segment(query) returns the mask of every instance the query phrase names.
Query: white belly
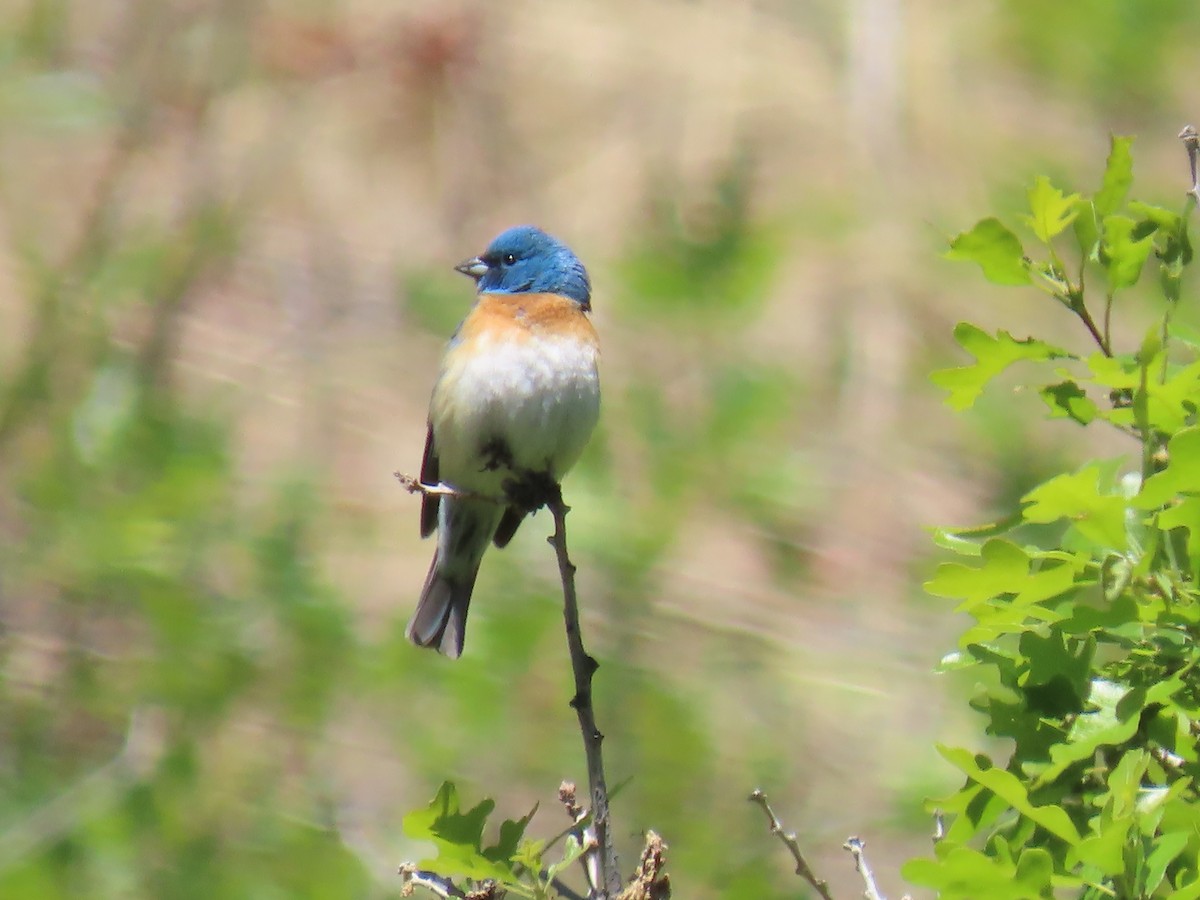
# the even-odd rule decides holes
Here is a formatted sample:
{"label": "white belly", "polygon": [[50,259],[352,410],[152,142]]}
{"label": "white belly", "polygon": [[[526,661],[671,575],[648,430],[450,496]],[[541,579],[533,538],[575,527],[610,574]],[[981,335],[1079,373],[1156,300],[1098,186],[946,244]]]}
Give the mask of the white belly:
{"label": "white belly", "polygon": [[469,345],[452,348],[433,396],[434,443],[439,458],[441,480],[456,486],[485,493],[496,493],[511,474],[509,468],[489,468],[496,459],[486,451],[501,443],[511,455],[512,471],[548,473],[557,481],[576,463],[598,420],[600,397],[596,346],[572,337],[540,337],[536,339],[495,341],[482,336]]}

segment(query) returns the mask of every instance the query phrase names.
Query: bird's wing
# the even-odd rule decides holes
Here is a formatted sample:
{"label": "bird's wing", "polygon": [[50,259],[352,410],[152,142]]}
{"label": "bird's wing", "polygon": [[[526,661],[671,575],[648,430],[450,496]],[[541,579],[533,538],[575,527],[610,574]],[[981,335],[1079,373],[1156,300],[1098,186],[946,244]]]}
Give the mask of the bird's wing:
{"label": "bird's wing", "polygon": [[[432,425],[427,430],[427,438],[420,473],[420,479],[423,484],[434,485],[439,484],[439,462],[434,444]],[[440,498],[437,494],[423,494],[420,521],[420,532],[422,537],[427,537],[435,530],[437,523]]]}

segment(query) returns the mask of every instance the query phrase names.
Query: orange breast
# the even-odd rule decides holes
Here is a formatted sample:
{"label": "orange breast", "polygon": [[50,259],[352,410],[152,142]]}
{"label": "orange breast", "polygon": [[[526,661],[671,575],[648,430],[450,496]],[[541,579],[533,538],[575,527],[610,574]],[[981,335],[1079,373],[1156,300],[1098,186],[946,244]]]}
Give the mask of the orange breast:
{"label": "orange breast", "polygon": [[503,333],[510,339],[522,340],[543,336],[571,336],[593,346],[598,346],[598,337],[586,314],[576,302],[555,294],[539,293],[513,294],[481,293],[475,306],[463,323],[458,336],[463,343],[472,343],[485,333],[494,336]]}

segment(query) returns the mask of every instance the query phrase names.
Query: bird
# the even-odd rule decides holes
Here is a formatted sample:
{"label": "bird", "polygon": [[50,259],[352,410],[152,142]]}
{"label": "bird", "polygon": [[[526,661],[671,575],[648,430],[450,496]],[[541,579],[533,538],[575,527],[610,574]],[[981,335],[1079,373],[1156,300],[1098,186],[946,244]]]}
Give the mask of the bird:
{"label": "bird", "polygon": [[419,527],[423,538],[438,532],[435,553],[406,633],[411,642],[457,659],[463,650],[468,609],[483,555],[490,544],[506,547],[525,517],[557,495],[562,478],[580,457],[598,421],[600,409],[599,338],[591,320],[591,282],[583,263],[566,244],[534,225],[521,225],[504,230],[479,254],[454,267],[476,281],[476,301],[449,341],[432,394],[420,482],[450,488],[450,493],[423,493]]}

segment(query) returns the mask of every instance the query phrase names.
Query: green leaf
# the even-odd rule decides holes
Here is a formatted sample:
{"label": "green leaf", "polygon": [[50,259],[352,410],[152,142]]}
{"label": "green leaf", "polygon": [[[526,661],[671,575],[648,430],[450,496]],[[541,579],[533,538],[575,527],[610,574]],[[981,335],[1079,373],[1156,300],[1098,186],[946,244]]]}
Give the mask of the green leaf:
{"label": "green leaf", "polygon": [[[1167,209],[1133,201],[1129,206],[1130,211],[1142,219],[1139,229],[1153,236],[1155,250],[1160,262],[1160,287],[1167,300],[1175,301],[1179,299],[1183,270],[1192,260],[1193,252],[1188,231],[1189,217]],[[1193,198],[1189,197],[1189,209]]]}
{"label": "green leaf", "polygon": [[1139,278],[1146,261],[1154,248],[1153,233],[1147,234],[1137,221],[1125,216],[1113,214],[1103,218],[1103,237],[1099,250],[1099,259],[1105,270],[1110,292],[1134,286]]}
{"label": "green leaf", "polygon": [[1200,361],[1171,371],[1166,381],[1162,382],[1156,378],[1148,378],[1147,383],[1148,400],[1146,413],[1150,422],[1156,430],[1172,434],[1182,430],[1194,421],[1200,401]]}
{"label": "green leaf", "polygon": [[911,859],[902,866],[901,875],[906,881],[931,888],[942,898],[979,898],[983,900],[1025,900],[1029,896],[1014,883],[1015,866],[1005,865],[973,849],[963,846],[956,846],[944,851],[939,844],[939,858],[935,860],[921,858]]}
{"label": "green leaf", "polygon": [[1048,898],[1052,897],[1052,884],[1054,864],[1050,853],[1041,848],[1028,848],[1022,851],[1018,859],[1014,881],[1034,896]]}
{"label": "green leaf", "polygon": [[1140,637],[1141,632],[1139,612],[1136,602],[1131,596],[1125,594],[1099,608],[1091,607],[1078,603],[1073,606],[1070,616],[1059,621],[1055,626],[1067,634],[1081,634],[1103,630],[1109,638],[1121,628],[1131,629]]}
{"label": "green leaf", "polygon": [[523,841],[525,831],[530,822],[537,811],[539,805],[535,803],[534,807],[523,817],[517,820],[505,820],[500,826],[498,840],[496,844],[483,850],[483,856],[494,862],[510,865]]}
{"label": "green leaf", "polygon": [[1061,879],[1053,876],[1053,860],[1049,853],[1039,847],[1025,850],[1014,865],[1011,859],[991,857],[971,848],[942,841],[937,848],[937,859],[912,859],[902,866],[901,875],[907,881],[934,889],[941,900],[1038,900],[1052,897],[1052,883],[1065,887],[1077,885],[1074,879]]}
{"label": "green leaf", "polygon": [[935,545],[965,556],[978,557],[981,553],[981,545],[979,541],[1004,534],[1021,524],[1022,519],[1019,513],[1015,513],[1003,519],[975,526],[948,528],[932,528],[932,540]]}
{"label": "green leaf", "polygon": [[541,872],[543,867],[543,855],[547,845],[545,840],[523,840],[512,857],[513,866],[521,866],[531,872]]}
{"label": "green leaf", "polygon": [[1182,832],[1165,833],[1154,838],[1153,849],[1146,861],[1143,875],[1142,890],[1144,896],[1152,896],[1157,889],[1165,876],[1167,867],[1181,854],[1188,844],[1189,835]]}
{"label": "green leaf", "polygon": [[1085,198],[1078,202],[1078,213],[1073,223],[1073,229],[1079,251],[1085,261],[1098,261],[1098,247],[1100,236],[1100,229],[1098,213],[1092,201]]}
{"label": "green leaf", "polygon": [[1122,136],[1112,135],[1110,139],[1110,150],[1107,160],[1101,188],[1095,194],[1092,201],[1101,219],[1115,212],[1126,199],[1133,181],[1133,162],[1131,148],[1134,140],[1133,136]]}
{"label": "green leaf", "polygon": [[1070,225],[1078,213],[1078,202],[1080,198],[1078,194],[1066,195],[1052,184],[1046,176],[1039,176],[1028,192],[1028,198],[1031,215],[1025,219],[1040,241],[1047,244]]}
{"label": "green leaf", "polygon": [[1166,468],[1147,479],[1134,502],[1143,509],[1151,509],[1164,506],[1180,495],[1200,493],[1200,427],[1191,427],[1177,433],[1168,442],[1168,464]]}
{"label": "green leaf", "polygon": [[1060,383],[1043,387],[1039,393],[1050,408],[1052,418],[1069,418],[1085,426],[1096,418],[1097,406],[1087,395],[1085,391],[1074,381],[1065,381]]}
{"label": "green leaf", "polygon": [[432,841],[437,850],[436,860],[422,860],[420,865],[443,874],[512,882],[511,864],[488,858],[482,848],[482,834],[488,817],[495,807],[494,801],[486,798],[466,813],[460,812],[457,790],[452,782],[447,781],[442,784],[435,797],[427,807],[409,812],[402,820],[403,833],[410,838]]}
{"label": "green leaf", "polygon": [[1064,678],[1069,685],[1073,695],[1072,705],[1082,705],[1084,697],[1089,691],[1089,673],[1095,650],[1095,641],[1068,639],[1057,629],[1051,629],[1046,635],[1029,632],[1021,635],[1019,649],[1028,666],[1024,687],[1048,684],[1057,678]]}
{"label": "green leaf", "polygon": [[934,578],[925,583],[924,589],[931,595],[963,600],[966,608],[1001,595],[1018,593],[1028,585],[1029,558],[1021,548],[1010,542],[1000,539],[986,541],[981,551],[982,565],[977,567],[954,563],[944,563],[938,566]]}
{"label": "green leaf", "polygon": [[1030,801],[1025,787],[1018,778],[1008,771],[992,767],[986,757],[976,757],[965,749],[953,748],[938,744],[937,749],[944,758],[970,778],[1003,799],[1014,809],[1050,833],[1071,845],[1076,845],[1081,841],[1078,832],[1065,811],[1060,807],[1051,805],[1036,806]]}
{"label": "green leaf", "polygon": [[1097,463],[1087,466],[1076,473],[1060,475],[1033,489],[1022,498],[1024,516],[1027,522],[1045,524],[1062,519],[1069,519],[1079,533],[1099,546],[1119,551],[1125,550],[1127,541],[1125,515],[1127,499],[1110,486],[1121,460],[1114,460],[1103,464]]}
{"label": "green leaf", "polygon": [[1116,876],[1124,871],[1123,849],[1133,824],[1130,819],[1122,819],[1108,824],[1099,833],[1087,836],[1073,852],[1074,857],[1081,862],[1094,867],[1107,876]]}
{"label": "green leaf", "polygon": [[562,859],[547,867],[546,880],[551,881],[561,872],[579,859],[584,854],[584,847],[574,834],[567,836],[564,846]]}
{"label": "green leaf", "polygon": [[1188,556],[1191,561],[1193,578],[1200,580],[1200,497],[1184,497],[1169,507],[1158,512],[1155,518],[1157,527],[1166,531],[1177,528],[1186,529],[1188,534],[1187,543]]}
{"label": "green leaf", "polygon": [[1028,267],[1020,241],[1015,234],[994,217],[979,221],[970,231],[961,233],[950,241],[949,249],[944,254],[946,259],[970,261],[979,264],[986,280],[999,285],[1022,285],[1030,283]]}
{"label": "green leaf", "polygon": [[1039,783],[1050,783],[1075,763],[1092,758],[1099,747],[1118,745],[1129,739],[1137,730],[1140,718],[1128,710],[1121,710],[1125,715],[1119,715],[1120,702],[1134,693],[1127,686],[1098,679],[1092,683],[1088,701],[1090,710],[1075,717],[1064,742],[1056,744],[1050,748],[1051,765],[1039,773]]}
{"label": "green leaf", "polygon": [[1017,340],[1006,331],[999,331],[994,338],[972,324],[964,322],[957,325],[954,332],[956,341],[977,360],[972,365],[935,371],[931,376],[932,383],[949,391],[946,403],[957,411],[970,408],[988,383],[1011,365],[1020,361],[1037,361],[1062,358],[1075,358],[1065,350],[1032,338]]}
{"label": "green leaf", "polygon": [[1135,813],[1142,788],[1142,781],[1145,775],[1149,760],[1148,754],[1143,750],[1131,750],[1123,754],[1117,764],[1109,774],[1107,781],[1110,794],[1111,811],[1114,816],[1126,816]]}

